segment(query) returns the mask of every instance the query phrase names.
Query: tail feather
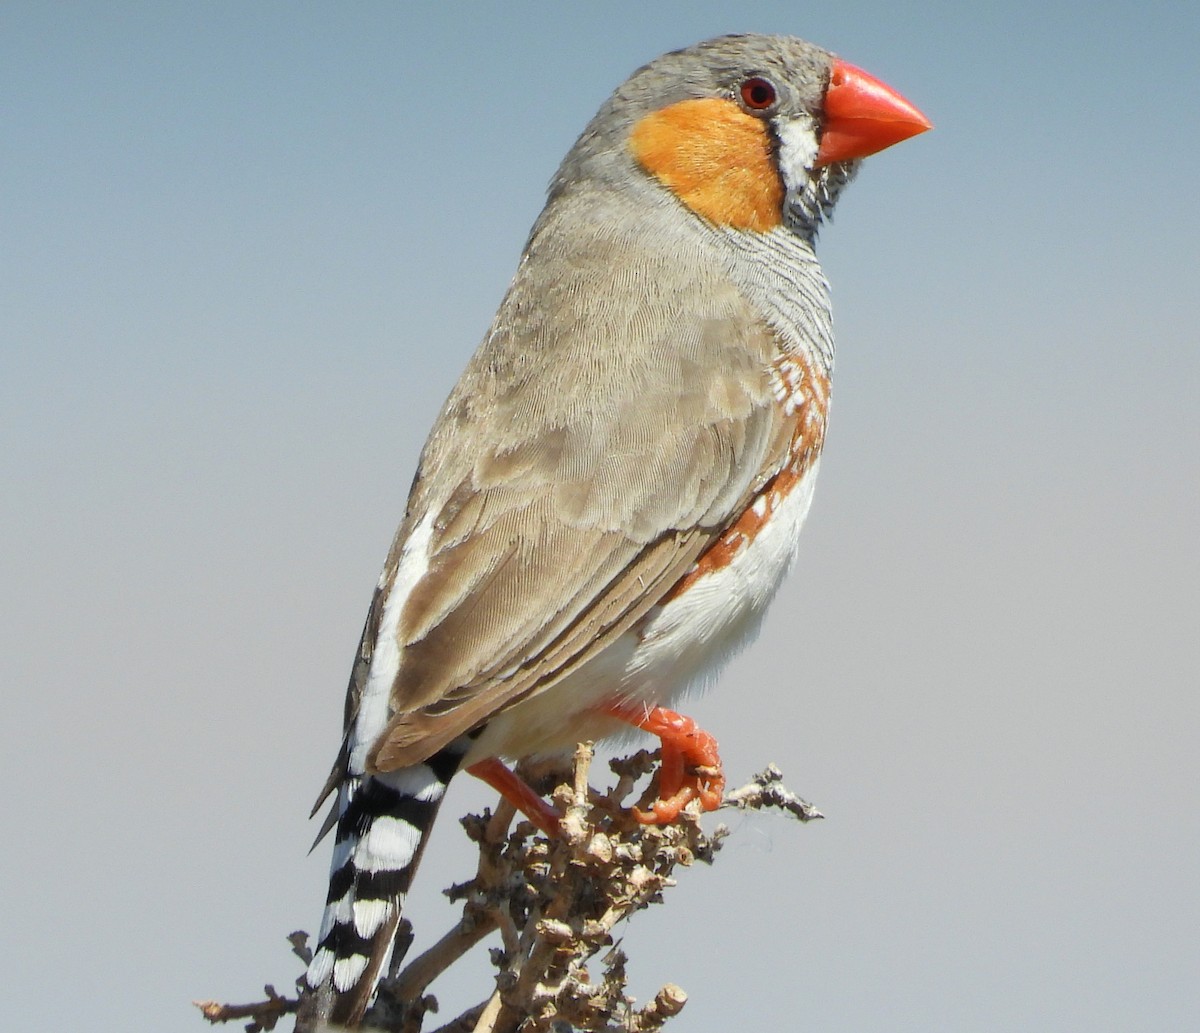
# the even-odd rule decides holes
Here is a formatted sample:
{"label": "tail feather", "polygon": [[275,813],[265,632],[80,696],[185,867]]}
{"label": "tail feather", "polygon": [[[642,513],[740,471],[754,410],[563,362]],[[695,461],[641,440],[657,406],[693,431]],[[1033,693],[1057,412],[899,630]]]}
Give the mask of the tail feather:
{"label": "tail feather", "polygon": [[449,744],[424,763],[382,774],[347,777],[338,788],[336,830],[326,905],[315,951],[305,979],[316,995],[318,1016],[325,1021],[354,1027],[360,1021],[388,967],[403,903],[449,781],[459,767],[470,741],[465,737]]}

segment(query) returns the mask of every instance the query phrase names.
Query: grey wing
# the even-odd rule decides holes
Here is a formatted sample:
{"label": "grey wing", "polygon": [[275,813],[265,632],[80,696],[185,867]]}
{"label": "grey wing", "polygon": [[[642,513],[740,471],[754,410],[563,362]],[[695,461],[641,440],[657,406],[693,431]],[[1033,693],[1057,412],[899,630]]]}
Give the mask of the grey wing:
{"label": "grey wing", "polygon": [[[396,630],[401,655],[392,690],[392,719],[372,753],[371,766],[384,771],[420,761],[500,709],[554,683],[596,653],[657,603],[783,463],[791,428],[772,395],[771,368],[779,343],[710,261],[601,234],[548,263],[534,241],[487,338],[460,379],[432,432],[388,569],[393,577],[409,533],[423,519],[431,524],[427,565],[403,602]],[[365,641],[357,668],[371,662]]]}

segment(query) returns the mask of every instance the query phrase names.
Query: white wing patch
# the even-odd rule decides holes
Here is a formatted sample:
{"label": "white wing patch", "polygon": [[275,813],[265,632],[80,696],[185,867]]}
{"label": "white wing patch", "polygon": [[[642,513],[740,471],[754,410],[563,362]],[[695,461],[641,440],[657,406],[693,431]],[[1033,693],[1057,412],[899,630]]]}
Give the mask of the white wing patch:
{"label": "white wing patch", "polygon": [[431,510],[417,525],[405,543],[394,579],[385,599],[369,670],[350,742],[349,770],[353,774],[364,775],[367,756],[389,721],[391,693],[401,660],[398,635],[400,617],[404,604],[413,588],[428,570],[434,517]]}

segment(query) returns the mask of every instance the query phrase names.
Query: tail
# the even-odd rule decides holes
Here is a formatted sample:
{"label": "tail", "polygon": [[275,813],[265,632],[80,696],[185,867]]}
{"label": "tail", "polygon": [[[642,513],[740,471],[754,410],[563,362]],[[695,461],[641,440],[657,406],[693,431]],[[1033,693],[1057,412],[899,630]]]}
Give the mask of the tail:
{"label": "tail", "polygon": [[465,737],[451,743],[421,764],[382,774],[346,778],[338,788],[336,830],[328,895],[317,944],[306,975],[313,1003],[303,1010],[319,1029],[323,1023],[354,1027],[358,1026],[390,961],[403,901],[418,865],[449,780],[460,766],[470,740]]}

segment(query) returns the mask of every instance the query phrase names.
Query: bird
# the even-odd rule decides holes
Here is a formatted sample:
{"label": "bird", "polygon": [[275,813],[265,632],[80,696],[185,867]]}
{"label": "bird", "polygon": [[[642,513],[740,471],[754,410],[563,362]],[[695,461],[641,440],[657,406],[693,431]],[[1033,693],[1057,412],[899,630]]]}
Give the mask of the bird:
{"label": "bird", "polygon": [[327,902],[306,979],[314,1014],[327,1024],[358,1026],[389,964],[403,904],[448,782],[461,769],[479,775],[554,835],[556,814],[504,762],[552,755],[633,727],[662,741],[657,801],[639,819],[669,823],[683,807],[715,808],[724,783],[715,739],[670,707],[687,691],[711,682],[727,659],[752,640],[792,560],[812,496],[826,430],[834,354],[829,288],[813,248],[819,229],[863,158],[932,127],[928,119],[898,92],[830,52],[795,37],[745,34],[718,37],[664,55],[637,69],[603,104],[559,165],[494,320],[439,413],[423,449],[404,513],[375,590],[350,676],[340,751],[313,813],[333,799],[320,835],[335,832]]}

